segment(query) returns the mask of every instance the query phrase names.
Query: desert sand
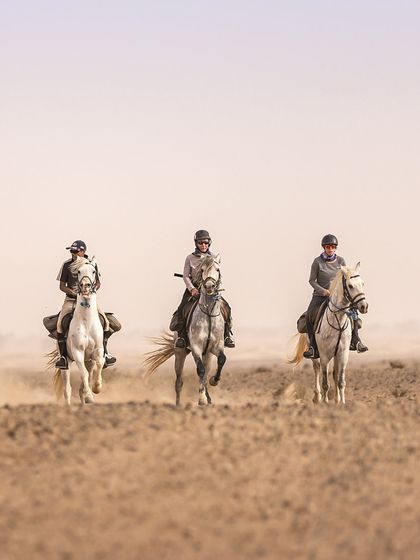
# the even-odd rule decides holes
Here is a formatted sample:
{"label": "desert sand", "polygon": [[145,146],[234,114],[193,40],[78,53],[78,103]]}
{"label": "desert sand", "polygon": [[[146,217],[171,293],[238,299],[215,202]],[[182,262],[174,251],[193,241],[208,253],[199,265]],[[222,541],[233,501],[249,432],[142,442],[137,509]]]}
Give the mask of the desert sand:
{"label": "desert sand", "polygon": [[312,404],[312,371],[309,363],[294,370],[281,359],[234,359],[231,353],[219,386],[211,390],[215,405],[202,408],[197,406],[197,380],[191,364],[187,367],[182,406],[175,409],[172,363],[165,365],[145,384],[141,363],[135,356],[104,372],[104,389],[94,405],[80,407],[77,395],[78,376],[73,375],[74,400],[70,410],[55,401],[51,383],[53,372],[34,367],[32,361],[10,355],[2,360],[0,424],[0,555],[3,560],[42,559],[184,559],[327,558],[417,559],[420,546],[420,438],[420,363],[411,358],[397,359],[358,356],[352,353],[347,374],[347,405]]}

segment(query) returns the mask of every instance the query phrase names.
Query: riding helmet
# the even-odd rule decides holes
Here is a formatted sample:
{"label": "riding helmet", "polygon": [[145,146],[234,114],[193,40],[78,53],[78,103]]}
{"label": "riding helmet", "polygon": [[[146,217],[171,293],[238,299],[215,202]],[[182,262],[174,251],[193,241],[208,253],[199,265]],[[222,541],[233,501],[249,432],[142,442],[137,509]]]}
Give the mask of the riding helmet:
{"label": "riding helmet", "polygon": [[338,245],[338,241],[336,236],[332,234],[326,234],[322,239],[321,244],[324,248],[325,245]]}
{"label": "riding helmet", "polygon": [[198,241],[200,241],[208,239],[209,243],[209,247],[211,244],[211,240],[212,242],[209,232],[206,230],[199,230],[195,233],[194,237],[194,241],[196,245]]}

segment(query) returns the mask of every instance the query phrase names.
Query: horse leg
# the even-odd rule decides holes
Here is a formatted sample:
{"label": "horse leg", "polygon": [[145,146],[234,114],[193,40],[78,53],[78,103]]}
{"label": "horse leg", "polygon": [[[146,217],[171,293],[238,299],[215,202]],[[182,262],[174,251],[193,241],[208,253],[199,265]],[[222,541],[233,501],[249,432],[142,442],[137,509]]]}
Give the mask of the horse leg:
{"label": "horse leg", "polygon": [[65,370],[61,370],[61,374],[64,387],[64,397],[66,402],[69,407],[71,403],[71,389],[70,374],[70,370],[69,368]]}
{"label": "horse leg", "polygon": [[197,374],[199,378],[199,398],[198,405],[206,405],[208,401],[206,396],[204,380],[205,374],[205,368],[200,350],[196,347],[191,348],[192,354],[196,364],[196,368]]}
{"label": "horse leg", "polygon": [[102,388],[102,371],[105,360],[103,350],[101,350],[99,356],[97,356],[95,360],[92,360],[92,368],[91,372],[92,376],[92,390],[95,394],[99,394]]}
{"label": "horse leg", "polygon": [[175,349],[175,368],[176,378],[175,382],[176,400],[176,406],[180,406],[180,401],[183,384],[183,371],[185,360],[188,354],[188,351],[184,349]]}
{"label": "horse leg", "polygon": [[328,401],[328,393],[330,385],[329,384],[328,362],[325,362],[321,361],[321,368],[323,376],[322,383],[322,400],[327,403]]}
{"label": "horse leg", "polygon": [[345,374],[345,367],[343,364],[340,368],[339,366],[338,375],[338,401],[345,405],[345,389],[346,385]]}
{"label": "horse leg", "polygon": [[334,380],[335,384],[335,396],[334,398],[336,403],[340,402],[339,383],[339,369],[337,360],[337,356],[334,360],[333,375]]}
{"label": "horse leg", "polygon": [[93,395],[92,391],[89,384],[89,372],[85,366],[83,355],[82,353],[77,353],[74,358],[77,365],[81,374],[81,384],[79,390],[79,394],[82,404],[90,404],[94,402]]}
{"label": "horse leg", "polygon": [[208,372],[210,369],[212,355],[211,353],[207,353],[203,358],[204,368],[205,366],[205,371],[203,381],[204,386],[205,390],[205,394],[207,399],[207,404],[212,404],[212,400],[208,390],[207,380],[208,378]]}
{"label": "horse leg", "polygon": [[223,349],[221,349],[218,354],[217,357],[217,370],[215,375],[211,377],[209,382],[211,386],[216,386],[220,380],[221,374],[221,372],[226,361],[226,356],[224,353]]}
{"label": "horse leg", "polygon": [[318,359],[314,359],[312,360],[315,377],[315,384],[313,401],[316,405],[322,401],[321,389],[320,380],[320,360]]}

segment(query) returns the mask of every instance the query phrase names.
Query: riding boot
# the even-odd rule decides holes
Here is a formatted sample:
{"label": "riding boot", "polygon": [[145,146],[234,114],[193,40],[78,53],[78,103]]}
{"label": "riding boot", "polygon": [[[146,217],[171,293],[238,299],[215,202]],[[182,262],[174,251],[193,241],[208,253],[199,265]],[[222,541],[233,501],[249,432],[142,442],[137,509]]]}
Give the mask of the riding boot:
{"label": "riding boot", "polygon": [[356,351],[359,353],[364,353],[364,352],[368,351],[368,347],[362,343],[358,334],[358,329],[357,319],[353,324],[352,339],[351,337],[350,350],[352,351]]}
{"label": "riding boot", "polygon": [[230,327],[229,323],[225,322],[224,331],[224,346],[228,348],[233,348],[235,347],[235,343],[233,339],[233,334]]}
{"label": "riding boot", "polygon": [[68,369],[68,360],[67,353],[66,338],[64,334],[62,333],[57,333],[57,337],[58,349],[60,354],[60,358],[56,361],[55,366],[56,368],[61,369]]}
{"label": "riding boot", "polygon": [[317,345],[315,335],[314,329],[312,324],[307,317],[307,331],[309,338],[310,343],[308,349],[302,353],[305,358],[311,359],[314,359],[319,358],[319,354]]}
{"label": "riding boot", "polygon": [[104,331],[103,343],[104,353],[105,360],[103,368],[104,369],[113,365],[117,362],[116,358],[109,354],[108,353],[107,346],[108,340],[112,334],[112,331],[108,330],[110,331]]}
{"label": "riding boot", "polygon": [[184,325],[176,332],[178,333],[178,337],[175,342],[175,348],[186,348],[187,346],[187,333]]}

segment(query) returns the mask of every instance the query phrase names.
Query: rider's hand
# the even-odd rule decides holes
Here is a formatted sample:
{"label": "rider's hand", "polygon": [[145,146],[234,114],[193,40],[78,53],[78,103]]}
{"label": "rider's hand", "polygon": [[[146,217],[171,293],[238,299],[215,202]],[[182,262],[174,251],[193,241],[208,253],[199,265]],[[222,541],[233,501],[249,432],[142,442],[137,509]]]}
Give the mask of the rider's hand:
{"label": "rider's hand", "polygon": [[324,296],[328,297],[330,296],[330,292],[329,290],[325,290],[324,292]]}
{"label": "rider's hand", "polygon": [[191,293],[192,296],[195,297],[199,295],[199,291],[195,288],[192,288]]}

